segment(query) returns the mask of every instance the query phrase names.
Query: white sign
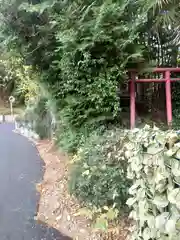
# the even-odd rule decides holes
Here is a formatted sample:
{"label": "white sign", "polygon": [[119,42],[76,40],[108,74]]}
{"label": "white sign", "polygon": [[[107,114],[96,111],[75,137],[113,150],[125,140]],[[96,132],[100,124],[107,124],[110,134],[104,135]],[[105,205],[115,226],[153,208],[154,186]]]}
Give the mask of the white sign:
{"label": "white sign", "polygon": [[15,102],[15,98],[12,96],[9,97],[10,106],[11,116],[13,116],[13,103]]}
{"label": "white sign", "polygon": [[15,102],[15,98],[12,96],[10,96],[9,99],[10,103],[14,103]]}

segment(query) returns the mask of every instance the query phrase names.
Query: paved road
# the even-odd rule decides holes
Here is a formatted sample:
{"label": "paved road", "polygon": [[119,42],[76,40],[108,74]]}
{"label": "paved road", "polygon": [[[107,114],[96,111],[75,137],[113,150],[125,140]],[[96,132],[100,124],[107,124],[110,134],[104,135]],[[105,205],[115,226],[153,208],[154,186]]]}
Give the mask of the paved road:
{"label": "paved road", "polygon": [[13,124],[0,124],[0,240],[64,240],[69,238],[63,236],[54,229],[43,226],[38,224],[33,220],[36,213],[36,209],[39,197],[36,192],[35,183],[40,182],[43,175],[43,163],[40,158],[35,147],[25,138],[12,132],[13,128]]}

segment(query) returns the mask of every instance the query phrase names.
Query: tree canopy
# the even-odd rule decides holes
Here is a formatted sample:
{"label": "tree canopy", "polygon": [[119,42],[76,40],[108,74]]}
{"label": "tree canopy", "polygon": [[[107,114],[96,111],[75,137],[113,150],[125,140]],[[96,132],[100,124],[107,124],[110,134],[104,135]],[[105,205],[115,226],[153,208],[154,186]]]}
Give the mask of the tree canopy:
{"label": "tree canopy", "polygon": [[98,123],[110,121],[115,121],[119,115],[120,109],[117,91],[122,82],[127,81],[127,68],[144,68],[147,66],[177,66],[179,35],[179,22],[178,18],[179,8],[179,0],[170,1],[166,0],[105,0],[89,0],[85,1],[79,0],[44,1],[36,0],[27,1],[23,0],[0,0],[1,9],[0,13],[1,23],[0,30],[1,52],[16,53],[17,57],[23,59],[23,64],[31,66],[34,71],[39,73],[39,83],[43,83],[51,94],[55,96],[54,98],[57,104],[58,114],[64,129],[76,132],[84,126],[91,126]]}

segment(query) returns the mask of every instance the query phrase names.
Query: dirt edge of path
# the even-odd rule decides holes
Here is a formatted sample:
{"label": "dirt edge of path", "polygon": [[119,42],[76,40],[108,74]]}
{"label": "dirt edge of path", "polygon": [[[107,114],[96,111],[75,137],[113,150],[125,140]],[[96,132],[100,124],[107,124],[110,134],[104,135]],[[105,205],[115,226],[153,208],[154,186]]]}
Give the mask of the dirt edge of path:
{"label": "dirt edge of path", "polygon": [[80,207],[76,199],[68,193],[68,173],[69,165],[68,156],[63,153],[59,152],[54,146],[53,142],[46,140],[36,142],[37,151],[38,150],[41,157],[45,164],[45,169],[44,174],[43,181],[37,185],[37,189],[41,194],[38,210],[37,217],[37,221],[43,222],[56,229],[65,235],[70,237],[75,240],[124,240],[127,238],[128,228],[129,225],[127,219],[123,219],[119,224],[119,229],[116,228],[114,232],[112,228],[107,234],[102,234],[98,232],[93,231],[91,227],[90,228],[91,223],[86,218],[81,216],[77,216],[77,213]]}
{"label": "dirt edge of path", "polygon": [[101,239],[98,233],[93,232],[90,226],[90,222],[85,217],[75,216],[80,207],[77,201],[73,197],[69,195],[68,190],[68,156],[56,150],[54,146],[52,141],[45,140],[47,141],[39,141],[36,145],[38,151],[41,157],[45,164],[45,169],[44,174],[43,181],[37,185],[37,189],[41,195],[39,204],[38,209],[37,217],[37,221],[44,222],[51,226],[55,228],[64,234],[76,240],[97,240]]}

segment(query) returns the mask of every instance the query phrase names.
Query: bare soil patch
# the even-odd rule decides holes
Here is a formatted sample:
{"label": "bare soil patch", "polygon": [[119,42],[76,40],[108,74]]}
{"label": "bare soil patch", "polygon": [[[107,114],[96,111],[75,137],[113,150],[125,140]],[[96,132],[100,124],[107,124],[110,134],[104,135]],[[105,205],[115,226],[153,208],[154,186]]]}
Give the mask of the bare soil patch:
{"label": "bare soil patch", "polygon": [[41,157],[45,163],[45,169],[43,182],[37,185],[37,189],[41,194],[41,196],[38,209],[37,218],[38,221],[43,222],[55,228],[64,234],[70,237],[75,240],[100,240],[98,239],[107,240],[125,240],[127,235],[127,227],[128,225],[126,219],[120,222],[119,229],[110,229],[107,234],[103,234],[96,232],[92,230],[90,221],[84,217],[76,215],[80,207],[76,199],[68,194],[68,173],[69,165],[68,156],[64,154],[59,152],[54,146],[53,141],[39,141],[36,145],[38,150]]}

